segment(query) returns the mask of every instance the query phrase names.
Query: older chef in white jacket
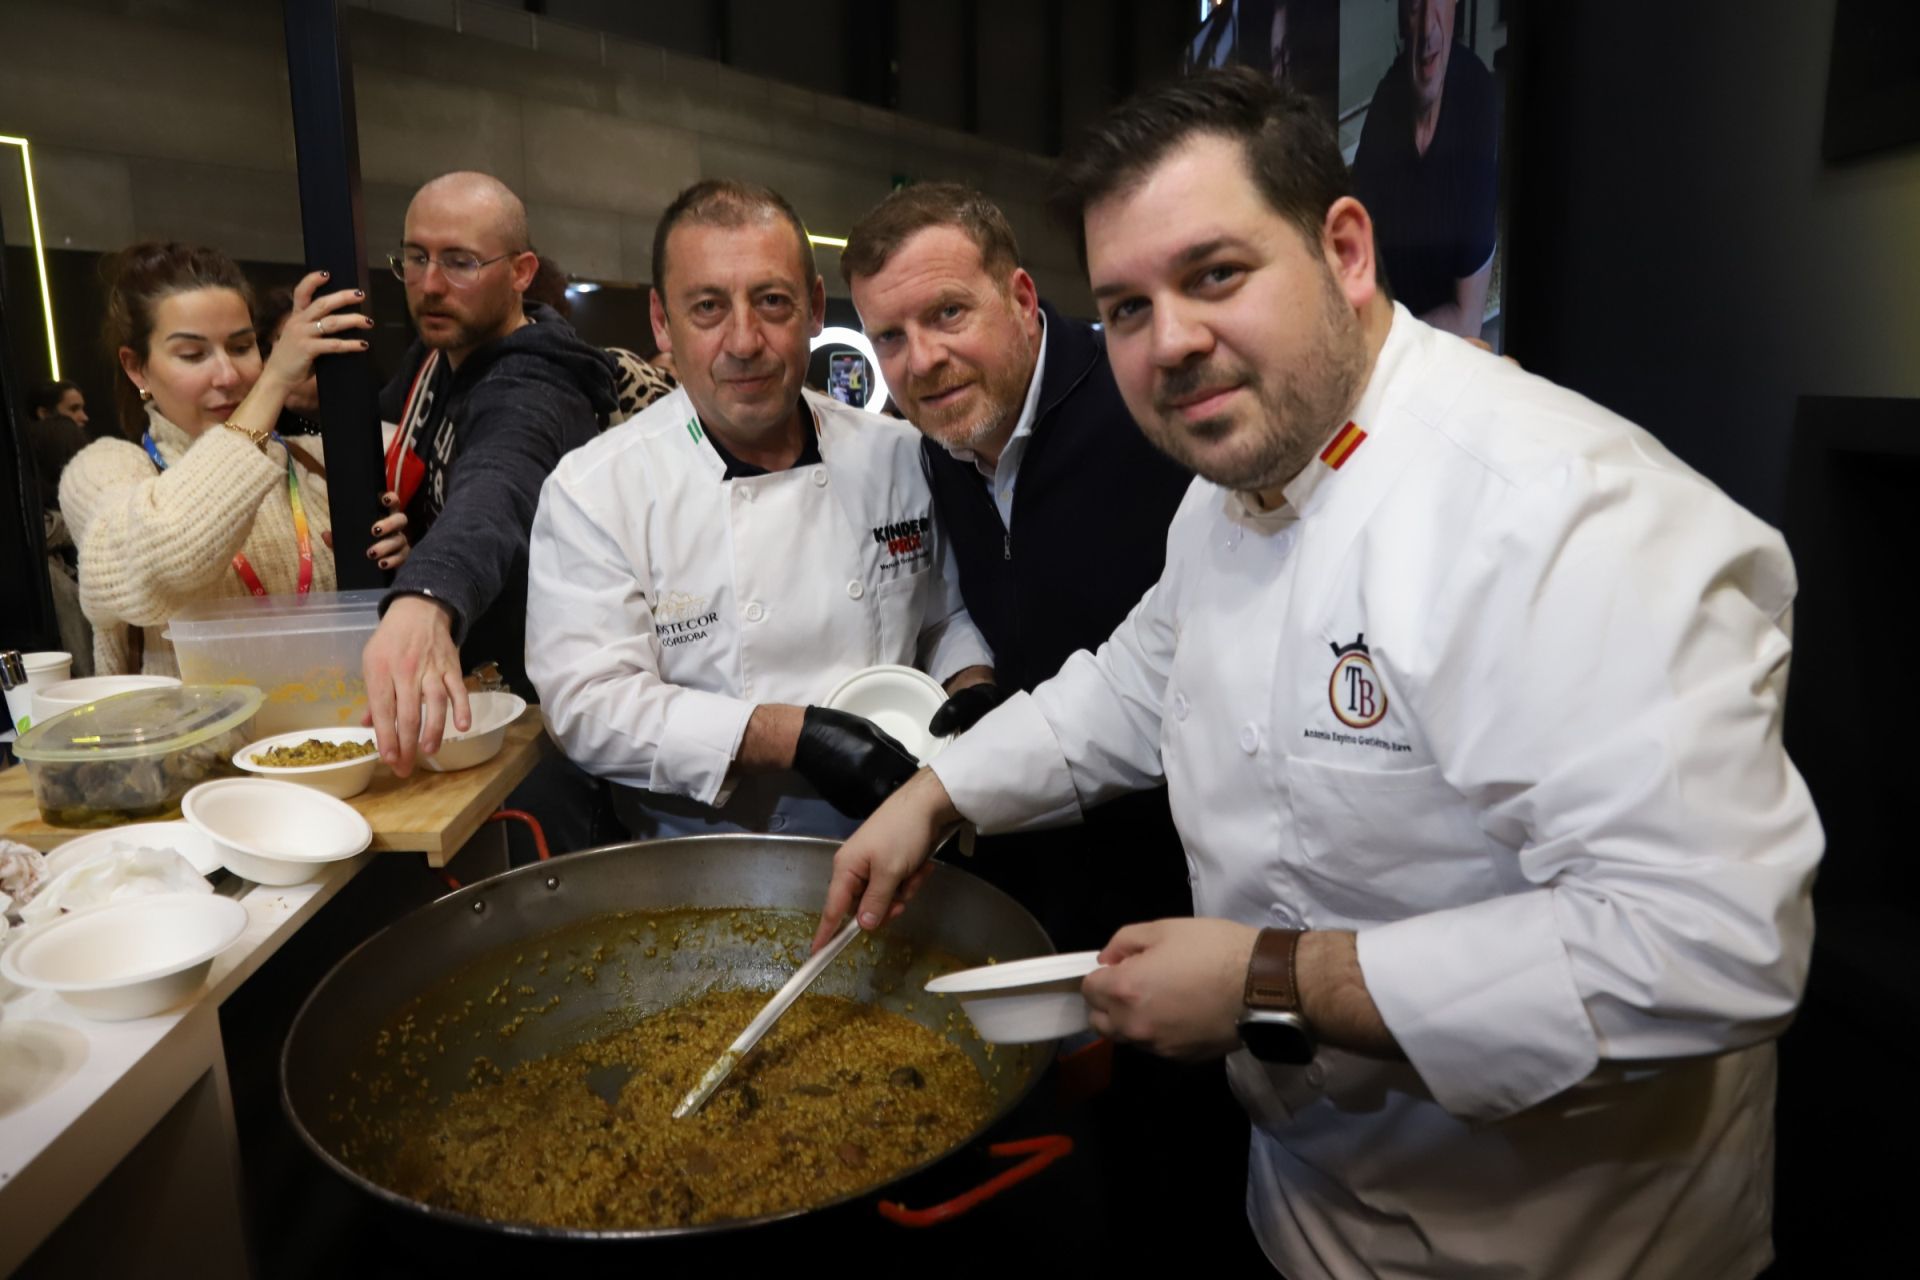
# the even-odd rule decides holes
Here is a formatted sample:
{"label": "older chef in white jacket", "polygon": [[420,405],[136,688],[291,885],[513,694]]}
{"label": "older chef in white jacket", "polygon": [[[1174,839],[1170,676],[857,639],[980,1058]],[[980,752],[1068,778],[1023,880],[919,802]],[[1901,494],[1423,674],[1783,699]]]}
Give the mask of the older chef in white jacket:
{"label": "older chef in white jacket", "polygon": [[1176,1055],[1222,1055],[1254,1125],[1249,1213],[1263,1248],[1286,1276],[1751,1277],[1769,1261],[1774,1047],[1802,992],[1812,929],[1808,891],[1823,839],[1806,790],[1780,746],[1793,572],[1781,540],[1629,422],[1421,323],[1377,289],[1371,220],[1350,197],[1333,135],[1306,101],[1254,78],[1223,72],[1154,91],[1117,109],[1064,165],[1083,212],[1089,270],[1120,389],[1150,436],[1201,474],[1171,527],[1165,575],[1096,655],[1078,654],[1055,679],[988,716],[885,805],[841,850],[823,924],[855,908],[870,927],[901,905],[936,834],[963,815],[987,831],[1072,818],[1107,796],[1166,777],[1202,918],[1128,926],[1084,985],[1098,1028]]}
{"label": "older chef in white jacket", "polygon": [[802,390],[811,337],[820,329],[825,296],[800,219],[780,196],[763,188],[711,180],[687,189],[662,216],[656,238],[652,321],[661,346],[674,354],[682,388],[563,460],[544,486],[530,545],[527,662],[549,729],[576,764],[615,783],[615,807],[636,837],[737,830],[843,835],[914,768],[914,758],[868,721],[812,705],[852,672],[879,663],[916,665],[956,688],[989,675],[990,653],[965,614],[942,541],[937,537],[913,428]]}

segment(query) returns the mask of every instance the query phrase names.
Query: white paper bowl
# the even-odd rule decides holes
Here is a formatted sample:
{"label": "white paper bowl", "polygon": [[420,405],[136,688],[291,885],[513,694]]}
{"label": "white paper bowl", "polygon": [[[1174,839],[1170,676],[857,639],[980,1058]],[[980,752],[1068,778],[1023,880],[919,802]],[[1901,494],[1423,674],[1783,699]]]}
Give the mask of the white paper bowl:
{"label": "white paper bowl", "polygon": [[245,772],[267,778],[293,782],[342,799],[360,794],[370,785],[380,758],[376,752],[358,759],[309,766],[278,767],[257,763],[256,756],[277,747],[294,746],[315,739],[329,743],[354,742],[372,744],[376,739],[372,728],[347,727],[298,730],[261,740],[240,749],[233,757],[234,765]]}
{"label": "white paper bowl", "polygon": [[178,686],[182,682],[174,677],[135,675],[110,675],[66,680],[34,689],[32,700],[32,718],[36,725],[67,711],[117,694],[145,689]]}
{"label": "white paper bowl", "polygon": [[82,909],[34,927],[0,954],[0,972],[19,986],[52,990],[90,1018],[113,1021],[149,1016],[179,1004],[204,984],[213,959],[239,938],[249,922],[246,908],[231,899],[207,893],[157,895]]}
{"label": "white paper bowl", "polygon": [[938,755],[950,739],[933,737],[927,725],[948,698],[941,685],[928,674],[907,666],[885,665],[863,669],[846,678],[825,699],[823,705],[871,720],[925,764]]}
{"label": "white paper bowl", "polygon": [[83,863],[121,848],[147,848],[172,850],[183,855],[199,874],[208,875],[221,868],[220,858],[210,839],[184,821],[124,825],[102,830],[64,843],[49,854],[45,870],[48,881]]}
{"label": "white paper bowl", "polygon": [[261,885],[280,886],[302,883],[317,876],[325,864],[356,856],[370,845],[373,831],[365,818],[345,802],[294,782],[252,777],[222,779],[198,785],[186,793],[181,806],[186,820],[212,841],[224,867],[235,874]]}
{"label": "white paper bowl", "polygon": [[1095,950],[1035,958],[966,970],[929,980],[925,988],[929,993],[955,995],[982,1039],[997,1043],[1028,1043],[1064,1038],[1089,1029],[1088,1009],[1080,993],[1081,979],[1100,967]]}
{"label": "white paper bowl", "polygon": [[439,751],[421,761],[426,768],[439,772],[452,772],[476,766],[493,758],[502,748],[507,728],[525,712],[527,705],[523,698],[509,693],[476,693],[469,695],[471,726],[465,734],[452,733],[451,709],[448,716],[448,733],[444,734]]}

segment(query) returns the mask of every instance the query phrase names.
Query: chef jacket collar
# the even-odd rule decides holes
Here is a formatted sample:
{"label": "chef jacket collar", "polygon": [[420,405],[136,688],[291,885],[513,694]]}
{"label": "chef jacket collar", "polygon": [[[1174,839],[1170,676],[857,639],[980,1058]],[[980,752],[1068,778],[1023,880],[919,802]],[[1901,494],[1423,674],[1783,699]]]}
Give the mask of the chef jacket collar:
{"label": "chef jacket collar", "polygon": [[[767,469],[741,460],[732,455],[712,432],[701,426],[700,434],[718,457],[723,467],[721,477],[723,481],[744,478],[758,477],[770,474]],[[822,463],[817,425],[812,407],[803,398],[797,403],[802,415],[805,437],[802,450],[792,468]],[[698,424],[697,410],[693,421]]]}
{"label": "chef jacket collar", "polygon": [[[1387,336],[1350,418],[1368,437],[1350,451],[1343,466],[1337,469],[1316,456],[1283,490],[1287,506],[1304,518],[1312,515],[1339,483],[1374,461],[1383,453],[1377,436],[1390,425],[1392,389],[1406,384],[1395,375],[1411,361],[1415,345],[1412,318],[1399,303],[1394,304]],[[1258,514],[1258,507],[1248,498],[1242,497],[1243,508],[1250,514]]]}

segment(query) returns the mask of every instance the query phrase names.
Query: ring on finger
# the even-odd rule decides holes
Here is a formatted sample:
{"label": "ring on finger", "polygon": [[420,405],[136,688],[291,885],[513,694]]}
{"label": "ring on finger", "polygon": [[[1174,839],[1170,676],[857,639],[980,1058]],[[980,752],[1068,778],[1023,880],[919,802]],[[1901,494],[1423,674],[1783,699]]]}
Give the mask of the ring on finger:
{"label": "ring on finger", "polygon": [[316,335],[324,336],[326,332],[325,326],[323,320],[315,320],[313,323]]}

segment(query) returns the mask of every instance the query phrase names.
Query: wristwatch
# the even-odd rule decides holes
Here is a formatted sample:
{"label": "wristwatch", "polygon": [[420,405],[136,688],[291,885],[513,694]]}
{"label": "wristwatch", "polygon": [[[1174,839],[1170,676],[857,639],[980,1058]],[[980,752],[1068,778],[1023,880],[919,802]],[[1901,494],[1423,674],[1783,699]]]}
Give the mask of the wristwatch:
{"label": "wristwatch", "polygon": [[272,428],[271,424],[256,430],[245,427],[229,420],[222,423],[222,426],[244,436],[257,447],[264,448],[265,443],[272,433]]}
{"label": "wristwatch", "polygon": [[1266,928],[1259,933],[1249,963],[1244,992],[1245,1010],[1237,1026],[1243,1046],[1255,1057],[1265,1062],[1303,1066],[1314,1058],[1316,1041],[1301,1011],[1296,980],[1296,956],[1302,933],[1297,930]]}

